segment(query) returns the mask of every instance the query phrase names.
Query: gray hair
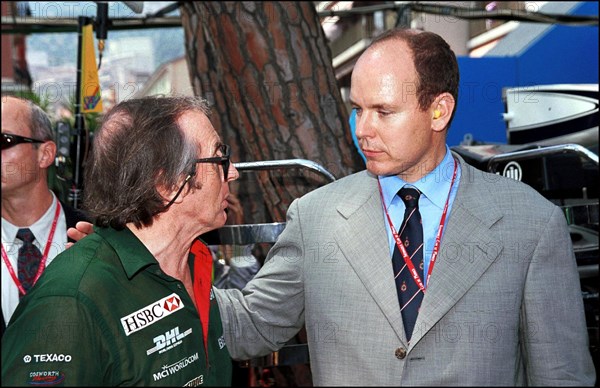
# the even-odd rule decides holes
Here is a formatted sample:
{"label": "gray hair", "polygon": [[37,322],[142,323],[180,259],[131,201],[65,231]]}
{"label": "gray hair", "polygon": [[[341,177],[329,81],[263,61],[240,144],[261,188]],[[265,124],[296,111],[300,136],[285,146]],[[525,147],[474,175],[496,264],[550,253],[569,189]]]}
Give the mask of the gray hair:
{"label": "gray hair", "polygon": [[26,100],[30,111],[30,127],[31,133],[33,138],[45,141],[54,141],[54,131],[53,133],[51,122],[47,114],[36,104],[30,100]]}

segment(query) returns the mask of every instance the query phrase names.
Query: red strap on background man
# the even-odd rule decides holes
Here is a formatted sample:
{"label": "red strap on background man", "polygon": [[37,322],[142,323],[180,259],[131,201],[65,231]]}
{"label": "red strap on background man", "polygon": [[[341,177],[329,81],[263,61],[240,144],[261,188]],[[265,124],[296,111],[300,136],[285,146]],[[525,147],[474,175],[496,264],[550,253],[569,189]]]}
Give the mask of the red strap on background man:
{"label": "red strap on background man", "polygon": [[208,333],[209,321],[210,299],[210,295],[212,284],[212,270],[213,260],[211,250],[201,241],[196,239],[192,245],[191,252],[194,256],[194,280],[193,282],[194,296],[199,314],[203,333],[204,344],[207,363],[208,361]]}

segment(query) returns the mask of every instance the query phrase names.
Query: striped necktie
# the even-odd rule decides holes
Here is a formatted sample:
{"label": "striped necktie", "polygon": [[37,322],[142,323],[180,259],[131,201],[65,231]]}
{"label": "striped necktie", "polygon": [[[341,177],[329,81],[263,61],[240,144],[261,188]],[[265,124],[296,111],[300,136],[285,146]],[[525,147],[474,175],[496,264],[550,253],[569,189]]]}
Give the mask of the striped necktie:
{"label": "striped necktie", "polygon": [[[411,188],[402,188],[398,193],[399,197],[402,199],[406,206],[403,222],[398,233],[400,238],[405,247],[420,278],[423,279],[423,233],[421,215],[418,208],[418,201],[420,193],[417,189]],[[423,293],[416,283],[397,246],[394,248],[393,261],[394,274],[396,283],[398,296],[404,326],[408,341],[410,340],[423,297]]]}

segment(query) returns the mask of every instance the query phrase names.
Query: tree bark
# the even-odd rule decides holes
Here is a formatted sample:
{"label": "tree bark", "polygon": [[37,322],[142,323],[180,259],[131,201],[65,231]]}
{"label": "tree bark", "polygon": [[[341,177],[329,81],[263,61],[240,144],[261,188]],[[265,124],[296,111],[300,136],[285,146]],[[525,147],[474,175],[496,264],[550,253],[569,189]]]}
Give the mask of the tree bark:
{"label": "tree bark", "polygon": [[[206,98],[213,107],[212,123],[225,142],[232,146],[233,162],[291,159],[295,158],[308,159],[321,165],[338,178],[362,169],[364,165],[352,142],[348,121],[348,112],[343,104],[333,69],[330,51],[315,9],[312,2],[184,2],[181,8],[188,64],[195,94]],[[247,223],[284,221],[286,211],[292,200],[326,183],[327,179],[306,170],[294,169],[245,173],[233,188],[243,205]]]}

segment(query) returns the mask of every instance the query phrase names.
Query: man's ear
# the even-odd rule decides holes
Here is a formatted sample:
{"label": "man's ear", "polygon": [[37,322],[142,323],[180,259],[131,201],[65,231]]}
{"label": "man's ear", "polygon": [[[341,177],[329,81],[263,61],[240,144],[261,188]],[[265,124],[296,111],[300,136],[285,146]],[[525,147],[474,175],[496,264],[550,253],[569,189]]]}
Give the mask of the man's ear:
{"label": "man's ear", "polygon": [[432,117],[432,129],[435,131],[442,131],[446,129],[451,118],[456,103],[454,97],[449,93],[442,93],[435,99],[430,109]]}
{"label": "man's ear", "polygon": [[55,159],[57,148],[56,144],[52,141],[47,141],[39,145],[38,152],[38,159],[39,167],[43,169],[47,168],[53,164]]}
{"label": "man's ear", "polygon": [[[177,197],[174,203],[181,203],[183,199],[187,194],[186,185],[187,187],[188,183],[193,177],[192,175],[188,175],[181,178],[175,187],[167,187],[161,184],[157,184],[157,190],[158,192],[164,200],[166,204],[170,202],[173,198]],[[160,177],[156,181],[161,181]],[[163,174],[162,170],[159,175]],[[180,190],[182,191],[177,195]]]}

